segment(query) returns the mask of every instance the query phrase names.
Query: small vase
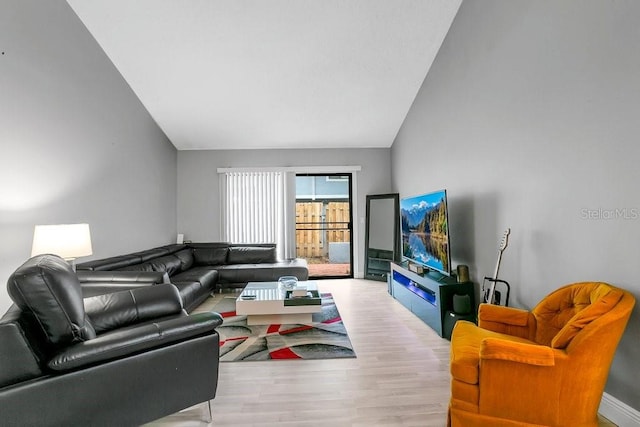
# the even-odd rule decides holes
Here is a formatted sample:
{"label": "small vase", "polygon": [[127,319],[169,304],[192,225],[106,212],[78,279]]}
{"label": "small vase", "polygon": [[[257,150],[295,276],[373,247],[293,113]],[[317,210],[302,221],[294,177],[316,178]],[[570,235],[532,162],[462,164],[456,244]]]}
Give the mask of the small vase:
{"label": "small vase", "polygon": [[283,276],[278,279],[278,286],[282,289],[287,290],[291,290],[296,288],[298,281],[297,277],[293,276]]}

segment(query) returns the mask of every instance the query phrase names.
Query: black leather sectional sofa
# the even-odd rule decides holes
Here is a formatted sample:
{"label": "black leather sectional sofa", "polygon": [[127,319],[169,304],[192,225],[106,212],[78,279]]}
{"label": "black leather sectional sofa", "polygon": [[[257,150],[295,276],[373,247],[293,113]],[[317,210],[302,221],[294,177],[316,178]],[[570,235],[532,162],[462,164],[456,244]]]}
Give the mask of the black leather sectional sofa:
{"label": "black leather sectional sofa", "polygon": [[173,283],[178,289],[185,309],[190,312],[206,299],[208,295],[216,290],[228,287],[240,287],[251,281],[275,281],[282,276],[295,276],[300,280],[308,280],[308,267],[305,259],[278,260],[275,244],[233,244],[222,242],[205,243],[171,244],[134,253],[81,263],[77,265],[77,273],[86,296],[96,295],[122,288],[130,289],[132,280],[137,282],[140,286],[147,286],[151,283]]}
{"label": "black leather sectional sofa", "polygon": [[0,319],[0,426],[135,426],[154,420],[215,397],[218,377],[219,336],[215,329],[223,322],[217,313],[207,312],[189,315],[183,309],[181,299],[176,287],[170,284],[143,287],[83,299],[81,283],[69,264],[56,255],[39,255],[27,261],[12,274],[6,287],[15,304]]}

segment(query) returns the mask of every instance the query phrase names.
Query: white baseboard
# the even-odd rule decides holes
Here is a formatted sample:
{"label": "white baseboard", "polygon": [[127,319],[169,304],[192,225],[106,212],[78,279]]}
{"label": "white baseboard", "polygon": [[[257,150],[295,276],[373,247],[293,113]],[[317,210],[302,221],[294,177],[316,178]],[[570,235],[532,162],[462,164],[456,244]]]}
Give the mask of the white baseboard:
{"label": "white baseboard", "polygon": [[620,401],[607,393],[603,393],[603,395],[599,409],[599,413],[619,427],[636,427],[640,426],[640,411],[633,408]]}

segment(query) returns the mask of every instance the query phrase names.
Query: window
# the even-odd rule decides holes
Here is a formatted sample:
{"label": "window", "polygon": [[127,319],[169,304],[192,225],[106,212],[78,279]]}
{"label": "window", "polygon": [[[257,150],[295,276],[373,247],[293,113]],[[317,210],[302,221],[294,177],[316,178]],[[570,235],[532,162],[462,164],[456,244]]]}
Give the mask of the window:
{"label": "window", "polygon": [[281,171],[228,171],[221,174],[222,180],[222,218],[223,236],[225,240],[234,243],[276,243],[278,250],[279,259],[290,259],[295,257],[295,175],[289,172]]}

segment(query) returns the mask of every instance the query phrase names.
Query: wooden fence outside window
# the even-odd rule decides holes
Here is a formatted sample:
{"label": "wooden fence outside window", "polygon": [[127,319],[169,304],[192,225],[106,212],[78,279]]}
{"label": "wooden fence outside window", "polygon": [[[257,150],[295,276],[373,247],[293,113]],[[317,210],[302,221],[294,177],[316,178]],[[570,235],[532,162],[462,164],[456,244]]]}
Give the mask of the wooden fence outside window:
{"label": "wooden fence outside window", "polygon": [[329,242],[350,242],[350,234],[349,225],[350,215],[348,202],[296,202],[296,243],[297,257],[309,259],[314,258],[328,258]]}

